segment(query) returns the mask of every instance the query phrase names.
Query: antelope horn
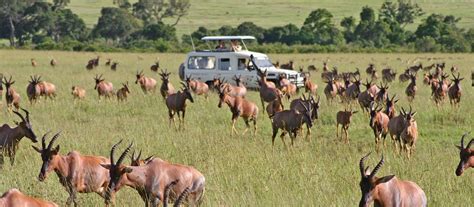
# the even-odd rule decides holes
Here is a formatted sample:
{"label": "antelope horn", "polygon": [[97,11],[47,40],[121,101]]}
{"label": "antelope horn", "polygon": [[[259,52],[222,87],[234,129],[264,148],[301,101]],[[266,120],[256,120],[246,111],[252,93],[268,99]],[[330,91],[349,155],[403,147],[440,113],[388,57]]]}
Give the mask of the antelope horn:
{"label": "antelope horn", "polygon": [[116,164],[117,166],[120,165],[130,150],[133,145],[133,140],[130,144],[121,155],[118,160]]}
{"label": "antelope horn", "polygon": [[49,144],[47,148],[49,150],[51,150],[51,148],[56,140],[60,135],[61,131],[60,131],[54,135]]}
{"label": "antelope horn", "polygon": [[49,131],[45,133],[42,138],[42,149],[45,150],[46,148],[46,139],[47,135],[52,131]]}
{"label": "antelope horn", "polygon": [[306,101],[307,100],[305,95],[303,94],[302,93],[303,101]]}
{"label": "antelope horn", "polygon": [[467,146],[466,147],[468,150],[473,142],[474,144],[474,139],[471,139]]}
{"label": "antelope horn", "polygon": [[110,154],[110,159],[111,165],[115,165],[114,159],[114,155],[116,147],[120,144],[121,144],[123,140],[120,140],[120,141],[112,146]]}
{"label": "antelope horn", "polygon": [[370,151],[368,154],[361,158],[359,163],[360,171],[362,177],[366,177],[365,172],[365,165],[364,163],[365,161],[371,153]]}
{"label": "antelope horn", "polygon": [[137,160],[140,159],[142,152],[141,148],[138,154],[137,159]]}
{"label": "antelope horn", "polygon": [[372,178],[380,169],[384,163],[384,158],[383,153],[381,159],[379,162],[371,173],[369,177]]}
{"label": "antelope horn", "polygon": [[411,116],[412,112],[412,106],[410,104],[410,108],[409,113]]}
{"label": "antelope horn", "polygon": [[24,115],[22,115],[17,111],[13,111],[13,113],[14,113],[20,117],[22,121],[26,123],[27,122],[25,118],[22,116]]}
{"label": "antelope horn", "polygon": [[30,121],[29,118],[29,113],[26,109],[22,108],[20,109],[25,112],[26,116],[26,120],[29,122]]}
{"label": "antelope horn", "polygon": [[[467,132],[465,133],[464,133],[461,139],[461,145],[460,145],[463,150],[464,148],[464,138],[471,132]],[[471,141],[472,143],[472,140]]]}
{"label": "antelope horn", "polygon": [[403,107],[401,107],[402,114],[405,115],[406,115],[406,113]]}
{"label": "antelope horn", "polygon": [[306,105],[301,102],[299,102],[301,106],[302,105],[306,111],[310,111],[309,110],[306,106]]}

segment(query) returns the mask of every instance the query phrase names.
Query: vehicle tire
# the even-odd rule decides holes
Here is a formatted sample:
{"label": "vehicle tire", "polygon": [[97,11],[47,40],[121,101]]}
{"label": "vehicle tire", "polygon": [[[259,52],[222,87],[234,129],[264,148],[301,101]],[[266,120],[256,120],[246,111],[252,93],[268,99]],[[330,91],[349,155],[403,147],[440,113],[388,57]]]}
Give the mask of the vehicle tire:
{"label": "vehicle tire", "polygon": [[178,75],[179,73],[179,78],[184,81],[185,75],[184,69],[185,71],[184,63],[180,63],[182,64],[179,66]]}

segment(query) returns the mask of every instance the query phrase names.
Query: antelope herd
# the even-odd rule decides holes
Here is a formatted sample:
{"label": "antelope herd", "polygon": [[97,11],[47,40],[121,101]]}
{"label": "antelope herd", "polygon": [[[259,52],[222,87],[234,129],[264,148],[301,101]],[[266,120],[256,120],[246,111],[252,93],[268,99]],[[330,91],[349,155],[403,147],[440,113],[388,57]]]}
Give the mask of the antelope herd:
{"label": "antelope herd", "polygon": [[[42,183],[53,170],[68,194],[66,205],[78,206],[77,193],[96,193],[103,198],[106,206],[115,205],[116,193],[123,187],[134,188],[147,206],[167,206],[169,202],[174,202],[174,207],[184,203],[193,206],[202,204],[206,184],[204,175],[193,167],[177,164],[173,164],[153,156],[141,160],[141,149],[136,157],[134,149],[130,165],[124,164],[125,157],[133,149],[133,142],[115,159],[115,150],[122,140],[112,146],[109,158],[92,155],[83,155],[77,151],[71,151],[64,155],[60,155],[60,146],[55,144],[61,133],[56,133],[47,145],[48,132],[42,136],[41,147],[31,146],[39,153],[42,161],[38,178]],[[409,159],[413,158],[416,141],[420,138],[412,104],[419,89],[416,83],[419,70],[424,70],[423,83],[430,86],[432,99],[439,108],[447,95],[452,106],[459,107],[462,94],[461,83],[463,79],[454,65],[451,69],[453,79],[449,82],[444,63],[432,64],[426,67],[420,64],[409,67],[399,75],[400,84],[410,80],[404,92],[409,102],[408,112],[402,107],[397,115],[396,105],[398,101],[389,84],[394,81],[397,74],[390,66],[381,71],[382,78],[379,85],[377,71],[373,63],[366,68],[367,80],[362,84],[360,71],[339,73],[335,66],[331,72],[325,60],[321,76],[326,85],[323,90],[329,108],[341,103],[346,109],[335,114],[336,137],[349,144],[349,128],[357,111],[353,107],[353,102],[358,102],[374,135],[376,153],[384,152],[386,135],[390,135],[396,154],[404,154]],[[310,79],[312,72],[319,71],[313,64],[305,74],[302,85],[308,95],[302,94],[301,98],[294,98],[299,92],[297,85],[281,74],[276,81],[267,79],[267,70],[258,68],[251,57],[260,87],[258,91],[262,107],[262,113],[268,113],[272,130],[272,150],[275,143],[276,136],[281,129],[280,137],[286,149],[285,137],[287,133],[290,137],[292,147],[305,124],[307,129],[306,139],[311,141],[311,129],[319,117],[320,103],[317,84]],[[193,104],[196,98],[192,95],[204,96],[207,102],[213,91],[219,96],[218,109],[225,103],[231,112],[231,136],[238,133],[235,125],[239,116],[244,120],[246,127],[242,135],[253,125],[253,135],[257,135],[258,105],[249,98],[244,79],[240,76],[233,76],[234,85],[217,76],[211,84],[202,82],[190,76],[184,76],[180,90],[176,90],[171,82],[171,72],[161,70],[159,60],[150,67],[151,71],[158,72],[161,78],[160,93],[168,110],[169,125],[173,124],[178,128],[174,120],[177,113],[180,129],[184,130],[184,121],[188,100]],[[384,155],[372,171],[365,167],[365,162],[370,153],[360,159],[359,165],[361,175],[360,188],[362,195],[358,206],[369,206],[372,202],[377,206],[427,206],[427,199],[425,193],[418,185],[410,181],[403,181],[392,175],[381,177],[375,176],[384,163]],[[5,98],[8,110],[20,118],[15,127],[5,124],[0,128],[0,169],[4,162],[4,157],[9,157],[13,167],[20,140],[25,136],[36,144],[37,138],[31,124],[29,111],[20,106],[21,95],[11,86],[15,83],[12,76],[8,77],[1,75],[0,95],[5,85]],[[54,84],[42,80],[40,75],[32,75],[26,88],[26,94],[31,106],[37,103],[41,97],[56,100],[57,89]],[[94,88],[98,93],[99,100],[103,97],[109,98],[116,96],[118,101],[125,102],[130,95],[130,91],[128,81],[121,83],[122,87],[115,92],[112,83],[105,80],[102,74],[94,77]],[[13,188],[4,193],[0,199],[0,206],[58,206],[53,203],[28,196]],[[460,177],[468,168],[474,167],[474,150],[470,149],[474,139],[465,144],[467,133],[462,136],[459,147],[460,161],[454,173]],[[142,70],[135,73],[135,83],[139,85],[144,94],[154,94],[158,83],[152,76],[147,77]],[[86,89],[75,84],[70,91],[75,100],[82,100],[86,98]],[[99,56],[88,61],[85,69],[92,70],[99,66]],[[118,62],[107,59],[105,65],[117,70]],[[294,61],[281,66],[294,70]],[[31,65],[36,68],[38,64],[35,59],[31,59]],[[55,68],[57,61],[51,58],[50,65]],[[291,102],[289,108],[284,107],[286,102]],[[360,85],[365,86],[365,90],[361,92]],[[282,97],[287,97],[288,101],[284,101]]]}

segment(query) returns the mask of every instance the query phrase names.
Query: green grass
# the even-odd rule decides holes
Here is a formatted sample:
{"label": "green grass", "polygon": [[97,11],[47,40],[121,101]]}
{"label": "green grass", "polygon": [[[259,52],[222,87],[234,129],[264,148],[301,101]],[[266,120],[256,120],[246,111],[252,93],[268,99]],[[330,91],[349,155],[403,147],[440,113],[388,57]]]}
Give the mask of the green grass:
{"label": "green grass", "polygon": [[[276,140],[275,149],[271,145],[271,127],[269,119],[263,113],[258,117],[258,136],[229,136],[231,115],[227,107],[217,108],[218,100],[214,93],[207,101],[202,97],[195,98],[195,103],[189,105],[186,118],[187,131],[177,132],[168,126],[167,109],[159,94],[143,96],[139,87],[133,83],[136,69],[145,69],[146,75],[159,78],[148,69],[159,55],[163,67],[173,71],[173,84],[178,87],[177,68],[186,55],[180,54],[166,54],[100,53],[104,60],[109,57],[121,63],[115,73],[102,65],[95,71],[85,71],[85,62],[98,54],[91,53],[45,52],[14,50],[0,50],[0,55],[4,59],[0,63],[1,73],[13,76],[16,81],[15,87],[22,97],[22,105],[30,110],[34,129],[38,136],[50,130],[63,132],[57,143],[61,145],[61,155],[76,149],[84,154],[108,156],[111,145],[119,140],[134,141],[137,149],[142,149],[144,155],[153,155],[169,161],[193,166],[206,176],[205,206],[355,206],[360,199],[358,161],[366,153],[374,150],[374,139],[365,114],[357,113],[349,130],[351,144],[343,144],[335,138],[335,113],[344,108],[339,105],[328,106],[323,95],[320,117],[315,124],[311,144],[298,137],[295,146],[289,150],[285,150],[280,139]],[[320,67],[323,60],[329,59],[330,66],[337,65],[342,71],[352,70],[356,67],[363,68],[373,61],[379,69],[388,65],[400,71],[417,59],[428,65],[427,57],[446,62],[448,66],[457,65],[465,79],[462,83],[464,92],[460,109],[453,110],[447,102],[438,110],[429,98],[430,89],[419,82],[419,92],[413,106],[418,113],[416,117],[419,129],[419,139],[414,157],[410,160],[396,156],[390,147],[385,150],[386,161],[378,176],[394,174],[400,179],[415,181],[426,193],[430,206],[465,206],[473,202],[474,184],[474,170],[467,170],[462,177],[456,177],[454,173],[459,157],[455,146],[464,132],[473,130],[473,112],[471,104],[474,99],[469,78],[474,56],[466,54],[308,54],[304,55],[269,55],[273,60],[282,62],[292,59],[301,65],[315,64]],[[53,201],[61,205],[65,204],[67,194],[53,172],[43,183],[36,180],[41,166],[41,158],[30,146],[31,142],[25,138],[20,144],[15,166],[11,167],[7,161],[0,174],[0,193],[14,187],[30,195]],[[100,72],[117,87],[124,81],[131,82],[131,96],[126,103],[119,103],[115,100],[99,102],[94,87],[93,77]],[[42,79],[57,84],[58,95],[55,101],[43,101],[31,107],[27,102],[25,92],[29,75],[40,74]],[[129,188],[123,188],[117,195],[116,206],[139,206],[143,204],[137,193]],[[95,194],[78,194],[80,206],[103,206],[103,200]],[[399,98],[398,107],[407,106],[404,90],[407,84],[395,82],[390,85],[390,94],[397,93]],[[79,85],[87,89],[87,99],[80,102],[73,102],[70,91],[71,85]],[[3,102],[0,114],[0,123],[13,124],[17,117],[7,113]],[[381,156],[373,153],[367,164],[373,167]],[[259,103],[257,92],[250,92],[247,99]],[[39,67],[31,68],[29,60],[32,56],[40,63]],[[59,64],[55,69],[49,66],[50,57],[56,58]],[[323,86],[319,73],[312,76],[322,90]],[[237,129],[242,132],[244,126],[243,121],[239,119]]]}
{"label": "green grass", "polygon": [[[301,25],[310,12],[318,8],[325,8],[334,14],[334,22],[337,26],[342,18],[348,16],[353,16],[358,18],[362,7],[367,5],[377,10],[379,9],[383,1],[376,0],[354,1],[332,0],[296,0],[292,1],[284,0],[263,0],[258,2],[249,0],[236,1],[228,0],[200,0],[198,1],[191,1],[191,7],[188,15],[181,20],[177,27],[177,32],[179,37],[183,34],[189,34],[196,30],[199,26],[204,26],[208,28],[215,29],[225,25],[236,26],[245,21],[250,21],[255,23],[260,26],[267,28],[274,26],[280,26],[290,23]],[[411,1],[418,3],[427,14],[436,13],[440,13],[446,15],[454,15],[462,18],[459,24],[461,27],[472,28],[474,24],[474,2],[471,0],[424,0],[422,1]],[[71,9],[85,20],[86,24],[90,27],[96,24],[102,7],[113,6],[112,0],[74,0],[68,5]],[[410,24],[409,28],[413,29],[417,27]],[[129,2],[136,2],[136,0],[132,0]]]}

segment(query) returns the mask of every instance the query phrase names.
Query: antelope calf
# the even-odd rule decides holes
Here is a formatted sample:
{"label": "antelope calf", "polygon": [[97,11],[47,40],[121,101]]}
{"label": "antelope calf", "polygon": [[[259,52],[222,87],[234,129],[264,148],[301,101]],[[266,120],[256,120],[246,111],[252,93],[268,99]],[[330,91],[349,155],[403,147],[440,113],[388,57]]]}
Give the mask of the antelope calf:
{"label": "antelope calf", "polygon": [[155,79],[147,77],[144,77],[143,70],[141,71],[136,73],[136,79],[135,84],[140,84],[142,90],[146,95],[149,91],[150,92],[154,93],[156,91],[156,87],[157,83]]}
{"label": "antelope calf", "polygon": [[9,207],[23,207],[21,206],[28,207],[58,207],[58,205],[52,202],[47,201],[40,199],[28,196],[24,194],[17,189],[13,188],[5,192],[0,198],[0,206]]}
{"label": "antelope calf", "polygon": [[130,92],[129,89],[128,80],[126,83],[122,83],[122,88],[119,89],[116,94],[118,102],[119,101],[126,101],[128,96],[129,96]]}
{"label": "antelope calf", "polygon": [[37,138],[34,132],[33,133],[32,125],[30,121],[30,117],[28,111],[22,108],[26,115],[26,118],[18,112],[12,111],[21,118],[21,122],[15,122],[17,126],[13,128],[6,124],[2,125],[0,128],[0,169],[4,162],[4,156],[10,157],[10,164],[13,166],[15,159],[16,152],[19,146],[19,143],[23,137],[27,137],[29,139],[34,143],[37,143]]}
{"label": "antelope calf", "polygon": [[427,207],[427,199],[424,192],[416,183],[409,181],[403,181],[398,179],[395,175],[391,175],[379,178],[375,176],[384,163],[383,154],[380,161],[372,171],[365,167],[365,161],[370,154],[370,153],[360,159],[359,165],[361,176],[361,180],[359,184],[362,195],[359,204],[360,207],[369,207],[373,202],[375,206],[399,206],[408,207],[412,206],[423,207]]}
{"label": "antelope calf", "polygon": [[116,71],[117,69],[117,67],[119,63],[117,62],[113,62],[110,67],[111,70]]}
{"label": "antelope calf", "polygon": [[187,76],[185,80],[186,80],[186,83],[191,90],[191,91],[197,95],[204,95],[206,100],[209,94],[209,88],[207,84],[203,82],[201,82],[197,80],[192,79],[192,77],[191,76]]}
{"label": "antelope calf", "polygon": [[38,85],[40,82],[40,78],[42,77],[34,75],[36,76],[30,76],[30,80],[26,90],[28,98],[31,104],[35,103],[40,97],[41,95],[41,89],[40,85]]}
{"label": "antelope calf", "polygon": [[[184,82],[181,82],[182,86],[183,86],[182,90],[168,96],[165,101],[168,109],[169,115],[169,124],[171,127],[171,122],[173,122],[175,126],[176,130],[177,129],[176,122],[175,124],[174,118],[174,114],[177,112],[180,128],[182,124],[184,129],[184,120],[186,109],[186,100],[188,99],[193,103],[194,101],[189,88]],[[180,117],[180,112],[182,112],[182,114]]]}
{"label": "antelope calf", "polygon": [[8,81],[6,77],[4,77],[4,81],[6,92],[6,101],[8,109],[11,110],[13,106],[18,110],[19,110],[20,106],[20,100],[21,100],[19,92],[18,94],[15,89],[11,87],[15,82],[16,81],[12,81],[12,77],[11,75]]}
{"label": "antelope calf", "polygon": [[418,138],[417,122],[414,118],[417,112],[412,112],[412,109],[410,105],[410,110],[407,114],[406,112],[405,121],[405,125],[403,130],[400,136],[401,141],[400,150],[401,152],[403,148],[407,154],[407,157],[410,159],[411,156],[415,147],[416,142]]}
{"label": "antelope calf", "polygon": [[113,96],[113,84],[110,82],[105,81],[104,77],[103,79],[102,77],[102,73],[100,76],[96,75],[95,79],[94,77],[95,83],[94,91],[95,90],[97,90],[99,99],[100,101],[101,96],[103,96],[107,98],[111,98],[109,97]]}
{"label": "antelope calf", "polygon": [[161,69],[161,73],[159,75],[161,76],[162,84],[160,88],[160,92],[165,101],[169,95],[176,93],[176,92],[172,84],[170,83],[169,78],[169,77],[171,73],[168,73],[167,70],[163,71]]}
{"label": "antelope calf", "polygon": [[84,99],[86,95],[86,90],[78,86],[72,86],[72,90],[71,94],[73,95],[74,99]]}
{"label": "antelope calf", "polygon": [[95,192],[104,198],[106,189],[109,183],[109,171],[101,166],[111,163],[107,158],[99,156],[91,156],[81,155],[78,151],[73,151],[64,156],[59,154],[60,146],[58,145],[53,148],[54,143],[60,135],[60,133],[55,134],[47,146],[46,143],[46,137],[48,133],[46,133],[42,138],[42,142],[41,149],[34,146],[32,146],[41,156],[43,162],[38,177],[39,181],[43,182],[47,177],[50,172],[54,171],[57,175],[61,184],[65,187],[69,195],[65,205],[70,206],[72,202],[77,207],[76,193],[90,193]]}
{"label": "antelope calf", "polygon": [[246,128],[242,134],[243,136],[247,132],[250,127],[249,121],[253,122],[254,131],[254,135],[256,135],[257,127],[256,123],[258,114],[258,108],[255,103],[249,101],[244,98],[240,97],[233,97],[227,94],[227,92],[222,89],[219,93],[219,102],[218,107],[221,108],[223,103],[226,103],[232,113],[232,119],[231,137],[234,133],[238,133],[235,127],[235,124],[238,117],[242,117],[246,125]]}
{"label": "antelope calf", "polygon": [[353,114],[357,113],[359,111],[350,111],[344,110],[346,111],[341,111],[337,112],[336,117],[336,137],[339,137],[339,125],[341,125],[341,136],[340,140],[342,141],[343,139],[342,134],[344,131],[345,137],[345,143],[349,143],[349,140],[348,129],[352,119]]}
{"label": "antelope calf", "polygon": [[155,64],[154,64],[150,66],[150,70],[155,71],[153,72],[157,72],[160,68],[160,64],[159,61],[156,61]]}
{"label": "antelope calf", "polygon": [[312,82],[308,76],[306,75],[305,75],[303,80],[304,82],[305,92],[308,93],[312,94],[313,95],[317,95],[317,93],[318,85]]}
{"label": "antelope calf", "polygon": [[411,82],[410,83],[407,87],[405,91],[406,94],[409,102],[411,103],[414,99],[416,94],[417,89],[416,82],[416,74],[410,73],[410,78]]}
{"label": "antelope calf", "polygon": [[291,144],[293,147],[294,141],[298,133],[301,129],[302,125],[305,124],[310,128],[311,128],[313,124],[313,120],[311,118],[311,106],[308,107],[302,104],[304,111],[300,112],[293,109],[288,110],[284,110],[275,114],[272,118],[272,148],[274,145],[274,141],[279,129],[283,131],[280,136],[286,148],[286,144],[284,140],[284,136],[288,133],[291,139]]}
{"label": "antelope calf", "polygon": [[160,202],[164,200],[165,188],[171,182],[178,180],[178,182],[170,187],[170,200],[174,200],[188,188],[187,202],[192,206],[201,204],[205,189],[205,177],[193,167],[176,164],[172,164],[158,158],[154,158],[144,165],[138,166],[128,166],[121,164],[132,145],[128,146],[116,162],[114,158],[115,148],[122,142],[120,141],[112,147],[110,155],[111,164],[102,164],[103,169],[108,169],[110,182],[106,188],[105,199],[106,204],[111,204],[115,196],[115,193],[120,190],[123,186],[128,186],[138,191],[146,206],[157,206]]}
{"label": "antelope calf", "polygon": [[31,60],[31,64],[34,68],[35,67],[38,65],[37,61],[33,58]]}
{"label": "antelope calf", "polygon": [[474,143],[474,139],[471,139],[467,145],[466,147],[464,144],[464,139],[468,134],[469,133],[465,133],[462,137],[460,146],[456,146],[460,151],[460,161],[457,167],[455,172],[457,176],[461,176],[465,170],[469,169],[474,167],[474,150],[470,149],[471,145]]}
{"label": "antelope calf", "polygon": [[383,145],[385,148],[385,144],[386,136],[388,133],[388,127],[389,117],[384,113],[380,111],[382,111],[382,107],[378,108],[374,107],[373,103],[369,110],[370,118],[369,125],[372,129],[374,134],[375,140],[376,151],[378,152],[380,148],[379,144],[382,138],[383,138]]}
{"label": "antelope calf", "polygon": [[354,81],[353,81],[348,84],[347,85],[344,93],[345,101],[349,103],[358,99],[359,94],[361,93],[360,88],[361,82],[359,76],[352,76],[354,77]]}
{"label": "antelope calf", "polygon": [[455,106],[458,105],[459,105],[461,99],[462,91],[460,83],[464,78],[460,78],[460,74],[458,73],[457,77],[452,74],[452,75],[454,79],[452,79],[452,83],[448,90],[448,94],[451,105]]}

